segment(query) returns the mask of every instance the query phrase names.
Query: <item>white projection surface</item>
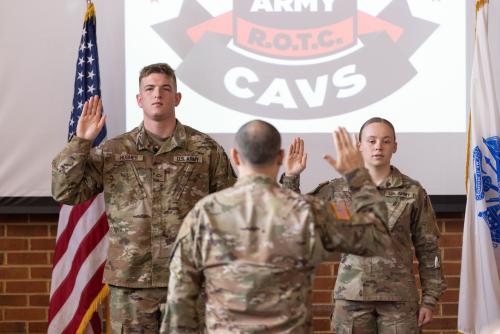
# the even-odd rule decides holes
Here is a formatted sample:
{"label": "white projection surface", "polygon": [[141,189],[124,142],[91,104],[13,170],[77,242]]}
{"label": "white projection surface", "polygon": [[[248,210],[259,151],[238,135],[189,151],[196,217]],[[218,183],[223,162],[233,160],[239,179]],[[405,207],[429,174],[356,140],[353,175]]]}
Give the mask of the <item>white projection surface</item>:
{"label": "white projection surface", "polygon": [[394,157],[394,163],[404,172],[422,182],[429,192],[435,194],[462,194],[467,103],[466,34],[466,3],[462,1],[410,0],[406,1],[366,0],[307,0],[284,1],[262,0],[240,1],[186,1],[131,1],[125,3],[127,128],[131,129],[141,122],[142,114],[135,101],[138,73],[144,65],[156,62],[169,62],[176,70],[183,98],[176,115],[184,123],[211,134],[228,149],[232,143],[232,134],[245,122],[257,118],[272,122],[283,134],[286,145],[295,136],[305,137],[309,158],[308,168],[302,176],[303,190],[311,190],[317,183],[336,176],[320,158],[332,149],[330,132],[339,125],[346,126],[349,131],[356,132],[364,121],[373,116],[383,117],[393,122],[398,133],[399,151]]}
{"label": "white projection surface", "polygon": [[[475,0],[143,0],[117,1],[95,0],[101,84],[104,110],[107,115],[108,139],[138,125],[142,119],[142,110],[137,107],[138,73],[143,66],[157,62],[168,62],[176,70],[179,90],[184,96],[176,112],[179,121],[212,135],[228,150],[232,147],[234,132],[245,122],[258,118],[271,122],[281,131],[285,149],[296,135],[304,138],[309,155],[308,166],[301,179],[303,192],[311,190],[318,184],[337,176],[322,159],[323,154],[332,152],[331,131],[341,124],[354,133],[369,117],[378,116],[391,120],[397,129],[398,150],[392,161],[403,172],[421,182],[430,195],[464,195],[465,156],[470,67],[475,9]],[[0,148],[3,153],[0,163],[0,198],[50,196],[51,160],[65,145],[74,84],[75,70],[86,1],[53,0],[0,1],[0,78]]]}

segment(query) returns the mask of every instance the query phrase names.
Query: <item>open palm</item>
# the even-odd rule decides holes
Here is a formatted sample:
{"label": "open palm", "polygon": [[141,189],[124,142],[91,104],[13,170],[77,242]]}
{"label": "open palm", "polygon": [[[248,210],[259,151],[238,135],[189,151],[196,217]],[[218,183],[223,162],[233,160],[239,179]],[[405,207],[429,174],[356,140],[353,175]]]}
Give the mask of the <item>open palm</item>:
{"label": "open palm", "polygon": [[85,102],[81,115],[78,121],[76,133],[77,137],[93,141],[97,136],[99,134],[105,123],[106,116],[101,115],[102,108],[102,104],[100,96],[92,96],[89,100]]}
{"label": "open palm", "polygon": [[299,138],[295,138],[293,142],[290,145],[288,151],[286,162],[285,170],[285,174],[289,176],[296,176],[300,174],[306,167],[307,155],[304,151],[304,143],[303,139]]}
{"label": "open palm", "polygon": [[334,131],[333,137],[335,149],[336,149],[337,159],[335,159],[329,155],[325,155],[324,159],[333,167],[340,173],[344,175],[358,168],[362,168],[364,165],[362,156],[357,147],[355,138],[354,141],[345,128],[341,127],[338,130]]}

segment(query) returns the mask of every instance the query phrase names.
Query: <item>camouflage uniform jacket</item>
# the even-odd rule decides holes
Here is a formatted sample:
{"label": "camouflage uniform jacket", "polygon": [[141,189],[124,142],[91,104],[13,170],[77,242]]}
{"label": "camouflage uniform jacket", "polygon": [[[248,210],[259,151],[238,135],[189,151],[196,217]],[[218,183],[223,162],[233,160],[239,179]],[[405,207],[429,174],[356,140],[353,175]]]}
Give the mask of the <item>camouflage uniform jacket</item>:
{"label": "camouflage uniform jacket", "polygon": [[360,255],[381,254],[385,252],[390,239],[384,224],[387,212],[384,202],[365,169],[354,171],[349,177],[351,190],[356,201],[351,216],[348,211],[306,195],[301,195],[287,189],[283,189],[271,178],[261,175],[247,176],[239,179],[233,187],[208,196],[199,202],[185,219],[179,233],[170,266],[171,272],[166,311],[163,321],[161,333],[198,333],[195,302],[204,281],[207,300],[205,317],[207,333],[312,333],[311,294],[313,277],[316,266],[331,252],[336,250],[353,252]]}
{"label": "camouflage uniform jacket", "polygon": [[[441,257],[438,245],[439,234],[434,213],[428,196],[420,184],[402,173],[396,167],[391,167],[391,173],[378,187],[384,197],[388,210],[388,224],[394,248],[401,254],[400,261],[392,262],[387,258],[377,257],[362,257],[351,254],[342,254],[334,292],[334,299],[365,301],[418,301],[419,299],[413,268],[413,245],[418,262],[418,268],[422,290],[422,302],[426,307],[433,309],[438,299],[446,287],[441,266]],[[319,185],[311,194],[324,200],[344,200],[350,204],[352,195],[344,179],[339,178]],[[283,177],[286,187],[298,190],[297,178]]]}
{"label": "camouflage uniform jacket", "polygon": [[167,287],[169,274],[168,263],[172,247],[183,219],[196,202],[206,195],[232,185],[235,181],[235,176],[229,161],[222,147],[208,136],[196,130],[177,122],[173,135],[160,147],[156,147],[142,125],[127,133],[106,141],[98,147],[91,149],[91,142],[74,136],[61,153],[52,162],[52,192],[54,199],[63,203],[73,205],[84,201],[103,191],[109,227],[109,250],[104,276],[105,282],[118,286],[133,288]]}

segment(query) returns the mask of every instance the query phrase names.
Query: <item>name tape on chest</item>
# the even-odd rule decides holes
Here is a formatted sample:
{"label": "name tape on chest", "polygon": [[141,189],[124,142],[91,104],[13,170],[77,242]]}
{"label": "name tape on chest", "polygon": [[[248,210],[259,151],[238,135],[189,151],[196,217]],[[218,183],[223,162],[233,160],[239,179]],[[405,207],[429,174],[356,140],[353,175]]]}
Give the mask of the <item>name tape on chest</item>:
{"label": "name tape on chest", "polygon": [[202,163],[202,157],[197,155],[180,155],[174,157],[174,162],[181,163]]}
{"label": "name tape on chest", "polygon": [[143,155],[125,154],[115,154],[115,161],[142,161],[144,160],[144,156]]}
{"label": "name tape on chest", "polygon": [[347,205],[345,201],[335,201],[337,202],[331,201],[333,202],[330,202],[331,207],[338,221],[339,220],[347,221],[351,220],[351,215]]}
{"label": "name tape on chest", "polygon": [[384,192],[384,196],[389,197],[394,197],[411,198],[416,198],[416,194],[414,193],[402,191],[393,191],[389,190]]}

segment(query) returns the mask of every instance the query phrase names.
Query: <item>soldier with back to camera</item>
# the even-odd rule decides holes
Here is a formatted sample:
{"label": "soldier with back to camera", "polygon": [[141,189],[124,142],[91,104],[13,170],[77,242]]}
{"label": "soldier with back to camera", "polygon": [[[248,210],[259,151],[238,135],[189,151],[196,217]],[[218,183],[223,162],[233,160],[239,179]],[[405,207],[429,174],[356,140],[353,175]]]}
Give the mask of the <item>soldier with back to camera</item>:
{"label": "soldier with back to camera", "polygon": [[231,157],[239,172],[239,179],[234,186],[208,196],[201,200],[185,218],[174,247],[170,268],[171,272],[167,302],[161,333],[199,333],[195,304],[197,297],[202,291],[206,291],[206,333],[313,333],[311,302],[313,275],[318,264],[333,251],[343,251],[365,256],[390,254],[390,240],[386,226],[387,208],[363,164],[362,158],[343,128],[335,134],[338,159],[327,156],[331,166],[344,175],[353,198],[352,212],[348,212],[342,202],[327,202],[280,187],[275,181],[283,159],[280,134],[271,124],[261,121],[251,121],[240,128],[236,135],[236,147],[231,150]]}

